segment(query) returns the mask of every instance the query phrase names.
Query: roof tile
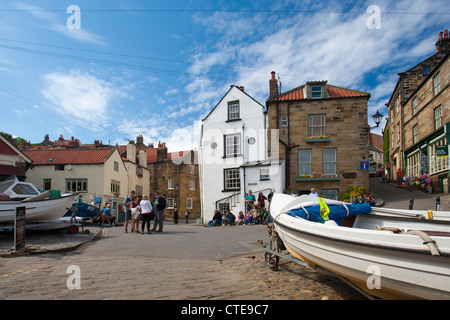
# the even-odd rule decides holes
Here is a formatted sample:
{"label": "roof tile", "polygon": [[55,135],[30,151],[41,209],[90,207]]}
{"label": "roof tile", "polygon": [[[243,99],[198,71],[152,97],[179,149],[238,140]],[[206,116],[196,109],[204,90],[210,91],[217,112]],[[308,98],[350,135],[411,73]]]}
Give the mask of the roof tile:
{"label": "roof tile", "polygon": [[24,151],[24,154],[28,156],[32,160],[34,165],[41,165],[64,164],[98,164],[103,163],[109,154],[113,149],[110,148],[106,149],[62,149],[32,150]]}

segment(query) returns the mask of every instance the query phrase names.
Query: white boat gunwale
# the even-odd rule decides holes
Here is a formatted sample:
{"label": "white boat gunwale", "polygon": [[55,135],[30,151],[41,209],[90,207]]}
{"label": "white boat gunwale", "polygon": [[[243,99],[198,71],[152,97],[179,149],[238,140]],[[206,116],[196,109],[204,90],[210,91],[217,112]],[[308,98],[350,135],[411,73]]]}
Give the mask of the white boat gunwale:
{"label": "white boat gunwale", "polygon": [[[430,250],[424,245],[425,247],[420,249],[396,247],[384,244],[373,244],[368,241],[363,243],[359,241],[352,240],[333,237],[330,235],[321,235],[314,232],[309,231],[302,229],[295,228],[276,220],[275,219],[274,223],[280,225],[280,226],[299,233],[304,234],[318,238],[345,243],[351,244],[364,247],[368,247],[377,248],[381,250],[385,250],[385,249],[404,252],[408,252],[429,255],[431,255]],[[440,256],[445,257],[450,257],[450,253],[440,252]],[[363,229],[364,231],[383,232],[382,230],[373,230]],[[343,228],[356,230],[356,228],[346,227],[339,226],[338,228]],[[414,235],[401,234],[397,234],[397,236],[412,236]],[[305,220],[305,222],[316,224],[320,224],[320,223],[308,221]],[[435,238],[446,238],[444,237],[432,236]],[[291,217],[294,219],[300,219],[302,218],[297,218]]]}

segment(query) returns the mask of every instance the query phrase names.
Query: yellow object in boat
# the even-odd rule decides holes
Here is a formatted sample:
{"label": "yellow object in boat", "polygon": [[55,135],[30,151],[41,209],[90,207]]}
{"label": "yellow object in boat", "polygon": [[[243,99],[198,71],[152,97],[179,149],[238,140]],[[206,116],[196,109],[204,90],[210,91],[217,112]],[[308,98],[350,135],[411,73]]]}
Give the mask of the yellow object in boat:
{"label": "yellow object in boat", "polygon": [[320,206],[320,213],[321,217],[325,220],[329,220],[328,216],[330,212],[330,210],[328,206],[325,201],[321,198],[318,199]]}

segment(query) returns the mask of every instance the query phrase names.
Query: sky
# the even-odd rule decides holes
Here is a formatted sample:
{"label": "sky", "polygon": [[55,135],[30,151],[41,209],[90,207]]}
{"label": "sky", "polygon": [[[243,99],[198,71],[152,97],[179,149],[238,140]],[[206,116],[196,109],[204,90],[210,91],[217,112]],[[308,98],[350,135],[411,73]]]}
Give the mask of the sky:
{"label": "sky", "polygon": [[[145,144],[164,142],[171,152],[198,148],[201,122],[233,85],[244,86],[247,93],[263,105],[268,97],[270,73],[275,70],[284,92],[304,84],[308,81],[325,80],[330,84],[371,93],[367,108],[369,125],[374,126],[371,116],[378,110],[386,116],[386,105],[394,89],[400,72],[404,72],[435,53],[435,44],[441,31],[450,28],[448,2],[435,0],[366,1],[232,0],[227,1],[195,0],[69,0],[2,1],[0,8],[0,130],[37,144],[43,141],[46,134],[54,141],[62,134],[65,139],[76,138],[83,144],[92,144],[96,139],[106,144],[124,144],[142,134]],[[372,132],[379,133],[385,122]]]}

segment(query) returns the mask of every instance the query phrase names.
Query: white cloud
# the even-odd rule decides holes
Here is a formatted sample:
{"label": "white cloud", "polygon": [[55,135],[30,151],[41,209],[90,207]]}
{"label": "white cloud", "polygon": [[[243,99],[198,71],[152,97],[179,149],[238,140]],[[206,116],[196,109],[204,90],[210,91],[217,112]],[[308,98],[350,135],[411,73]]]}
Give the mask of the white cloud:
{"label": "white cloud", "polygon": [[69,74],[56,72],[45,75],[43,79],[45,83],[45,87],[42,91],[42,95],[58,107],[57,111],[63,115],[74,118],[74,120],[81,120],[90,125],[96,124],[99,125],[107,125],[104,123],[108,118],[109,106],[113,99],[120,95],[120,91],[111,84],[88,73],[82,73],[76,70],[72,70]]}
{"label": "white cloud", "polygon": [[[21,10],[25,10],[38,19],[45,22],[45,27],[51,30],[56,31],[66,36],[79,41],[84,42],[91,43],[104,46],[105,44],[104,38],[91,32],[86,29],[81,25],[81,29],[68,29],[66,20],[61,20],[59,16],[49,11],[47,11],[37,6],[23,3],[17,3],[16,7]],[[71,17],[67,14],[66,18]]]}
{"label": "white cloud", "polygon": [[64,35],[74,39],[78,41],[89,43],[97,44],[98,45],[105,46],[106,44],[104,40],[104,38],[89,31],[83,28],[77,29],[68,29],[66,25],[60,24],[53,24],[49,26],[50,29],[58,32]]}

